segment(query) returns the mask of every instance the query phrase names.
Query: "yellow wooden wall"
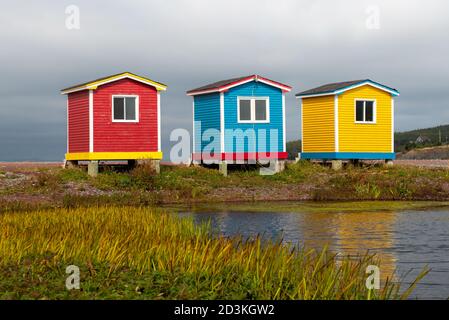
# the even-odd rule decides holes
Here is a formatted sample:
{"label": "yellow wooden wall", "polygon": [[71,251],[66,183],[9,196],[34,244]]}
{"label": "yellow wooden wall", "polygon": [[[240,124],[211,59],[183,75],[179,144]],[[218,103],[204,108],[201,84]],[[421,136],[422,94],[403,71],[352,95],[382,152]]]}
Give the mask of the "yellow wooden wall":
{"label": "yellow wooden wall", "polygon": [[[339,152],[392,152],[392,138],[391,95],[386,92],[368,85],[366,85],[345,92],[338,97],[339,147]],[[365,124],[355,123],[355,99],[364,99],[376,99],[376,123],[372,124]]]}
{"label": "yellow wooden wall", "polygon": [[335,144],[334,139],[335,135],[334,128],[334,95],[329,96],[306,98],[302,98],[302,125],[303,123],[302,136],[303,152],[335,152]]}

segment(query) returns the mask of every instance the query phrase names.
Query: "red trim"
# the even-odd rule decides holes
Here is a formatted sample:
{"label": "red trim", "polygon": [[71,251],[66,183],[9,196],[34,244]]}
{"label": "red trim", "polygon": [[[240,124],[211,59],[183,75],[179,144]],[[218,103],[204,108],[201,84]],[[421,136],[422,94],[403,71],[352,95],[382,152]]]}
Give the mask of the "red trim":
{"label": "red trim", "polygon": [[246,82],[250,80],[261,80],[268,83],[270,85],[277,87],[282,87],[280,88],[283,92],[287,92],[291,91],[292,87],[289,86],[257,75],[253,75],[246,78],[218,87],[208,89],[200,90],[188,91],[187,94],[189,95],[193,95],[203,93],[221,92],[226,91],[231,88],[237,86]]}
{"label": "red trim", "polygon": [[269,153],[261,152],[245,152],[243,153],[218,153],[211,156],[206,154],[202,155],[201,153],[192,153],[192,159],[197,161],[202,160],[234,160],[232,161],[239,160],[252,160],[283,159],[288,159],[288,152],[267,152]]}

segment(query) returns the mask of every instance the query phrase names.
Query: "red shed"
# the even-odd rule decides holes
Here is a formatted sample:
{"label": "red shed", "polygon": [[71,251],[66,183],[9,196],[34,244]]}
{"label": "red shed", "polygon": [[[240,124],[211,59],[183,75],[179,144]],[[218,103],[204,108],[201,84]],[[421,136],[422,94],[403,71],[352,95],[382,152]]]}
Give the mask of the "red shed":
{"label": "red shed", "polygon": [[96,162],[100,160],[130,160],[147,159],[158,160],[162,159],[161,145],[160,112],[160,91],[166,90],[166,85],[128,72],[124,72],[77,85],[61,90],[61,94],[67,94],[67,147],[66,160],[73,162],[87,160]]}

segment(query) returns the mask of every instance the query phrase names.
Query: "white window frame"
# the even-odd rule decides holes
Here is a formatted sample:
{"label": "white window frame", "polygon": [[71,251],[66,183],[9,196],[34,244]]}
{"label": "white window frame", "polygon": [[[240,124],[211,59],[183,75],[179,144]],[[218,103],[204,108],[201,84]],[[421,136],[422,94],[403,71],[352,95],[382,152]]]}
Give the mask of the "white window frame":
{"label": "white window frame", "polygon": [[[112,108],[112,122],[122,122],[135,123],[139,122],[139,96],[137,95],[133,95],[120,94],[116,95],[112,95],[112,104],[111,102]],[[136,99],[135,101],[136,113],[136,119],[134,120],[119,119],[115,119],[114,108],[114,98],[122,98],[126,98],[128,97],[132,97]],[[126,118],[126,99],[125,99],[125,103],[124,105],[125,109],[124,112]]]}
{"label": "white window frame", "polygon": [[[356,98],[354,101],[354,122],[358,124],[376,124],[377,118],[377,103],[376,99],[372,99]],[[366,120],[361,121],[357,121],[357,102],[360,101],[364,102],[363,107],[363,117],[365,120],[366,112],[366,102],[368,101],[373,102],[373,121],[364,121]]]}
{"label": "white window frame", "polygon": [[[264,97],[244,96],[238,96],[237,99],[237,113],[238,123],[270,123],[270,101],[269,97]],[[240,101],[243,100],[250,100],[250,104],[251,120],[241,120],[240,117]],[[256,105],[255,101],[258,100],[265,100],[266,102],[266,120],[256,120]]]}

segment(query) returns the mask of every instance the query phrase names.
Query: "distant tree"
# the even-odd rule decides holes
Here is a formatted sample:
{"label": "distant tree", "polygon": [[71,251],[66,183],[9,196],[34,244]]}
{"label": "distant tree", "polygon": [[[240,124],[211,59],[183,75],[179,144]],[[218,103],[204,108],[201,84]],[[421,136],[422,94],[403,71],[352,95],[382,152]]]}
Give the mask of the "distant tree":
{"label": "distant tree", "polygon": [[301,152],[301,140],[296,140],[294,141],[290,141],[286,143],[286,150],[288,154],[288,159],[292,160],[296,159],[297,156],[298,158],[298,153]]}

